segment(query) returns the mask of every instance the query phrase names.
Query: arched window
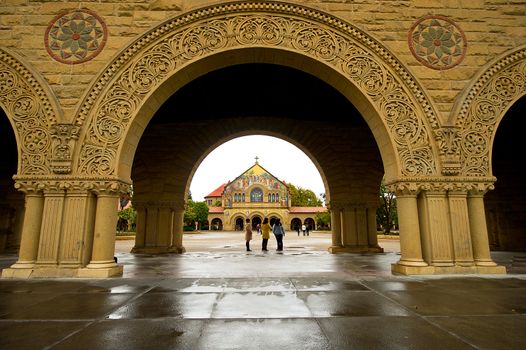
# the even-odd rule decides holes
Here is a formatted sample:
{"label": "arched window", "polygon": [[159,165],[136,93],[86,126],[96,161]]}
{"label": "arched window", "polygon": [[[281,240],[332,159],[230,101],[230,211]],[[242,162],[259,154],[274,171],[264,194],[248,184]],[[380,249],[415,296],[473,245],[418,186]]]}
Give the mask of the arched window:
{"label": "arched window", "polygon": [[243,193],[242,196],[241,200],[242,198],[242,200],[240,201],[245,202],[245,193]]}
{"label": "arched window", "polygon": [[276,202],[279,202],[279,193],[277,193],[276,196]]}
{"label": "arched window", "polygon": [[275,202],[275,194],[272,194],[272,202]]}
{"label": "arched window", "polygon": [[269,192],[268,197],[268,201],[270,204],[271,200],[271,195]]}
{"label": "arched window", "polygon": [[250,196],[251,202],[263,202],[263,193],[261,189],[257,188],[256,188],[252,190]]}

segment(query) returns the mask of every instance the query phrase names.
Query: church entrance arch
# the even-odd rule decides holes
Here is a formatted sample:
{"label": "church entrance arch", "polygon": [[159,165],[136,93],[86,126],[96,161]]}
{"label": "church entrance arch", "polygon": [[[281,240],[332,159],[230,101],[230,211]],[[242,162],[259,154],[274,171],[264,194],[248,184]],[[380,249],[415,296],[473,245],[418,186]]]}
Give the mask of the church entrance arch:
{"label": "church entrance arch", "polygon": [[215,230],[215,231],[219,230],[219,231],[223,230],[223,224],[221,219],[217,218],[215,220],[214,218],[211,222],[210,230]]}
{"label": "church entrance arch", "polygon": [[256,215],[254,215],[251,219],[251,224],[253,228],[256,228],[257,226],[262,224],[262,218],[260,216]]}
{"label": "church entrance arch", "polygon": [[237,217],[235,220],[235,229],[236,231],[240,231],[244,230],[245,225],[245,221],[243,217]]}

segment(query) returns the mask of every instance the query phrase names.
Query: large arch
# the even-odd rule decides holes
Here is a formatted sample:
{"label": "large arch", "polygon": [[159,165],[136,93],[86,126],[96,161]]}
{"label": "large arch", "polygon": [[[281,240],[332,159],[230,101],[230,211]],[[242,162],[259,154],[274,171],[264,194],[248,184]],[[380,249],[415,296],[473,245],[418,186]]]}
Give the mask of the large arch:
{"label": "large arch", "polygon": [[[341,88],[346,95],[360,96],[359,101],[354,96],[353,101],[369,124],[379,144],[389,178],[438,174],[437,152],[430,129],[438,124],[435,112],[416,80],[390,52],[373,38],[357,28],[334,17],[306,7],[283,3],[239,2],[208,7],[174,18],[149,31],[123,51],[109,66],[94,84],[81,105],[75,124],[83,129],[79,144],[76,171],[80,175],[118,177],[128,182],[134,151],[146,125],[157,108],[179,87],[207,71],[192,63],[201,62],[203,67],[225,64],[208,58],[223,52],[223,61],[237,62],[242,56],[227,52],[243,48],[251,48],[250,59],[256,58],[268,49],[278,49],[287,53],[283,56],[301,69],[310,69],[301,61],[316,62],[316,70],[333,73],[323,79]],[[160,89],[168,84],[171,89]]]}

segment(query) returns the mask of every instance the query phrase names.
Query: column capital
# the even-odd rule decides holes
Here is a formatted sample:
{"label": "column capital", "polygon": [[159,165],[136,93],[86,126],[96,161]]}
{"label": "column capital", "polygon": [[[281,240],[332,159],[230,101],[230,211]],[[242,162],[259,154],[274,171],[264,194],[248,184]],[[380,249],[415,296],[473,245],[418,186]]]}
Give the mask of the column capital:
{"label": "column capital", "polygon": [[442,176],[438,177],[404,178],[396,179],[386,183],[386,187],[389,191],[393,192],[398,196],[414,196],[423,191],[430,193],[436,192],[437,193],[468,192],[487,191],[494,188],[495,177],[449,177]]}
{"label": "column capital", "polygon": [[65,175],[61,176],[56,175],[54,176],[45,175],[35,176],[23,176],[15,175],[13,178],[15,182],[15,188],[20,191],[25,192],[34,192],[38,191],[43,192],[79,192],[92,191],[99,194],[107,193],[112,194],[129,193],[131,190],[131,184],[125,181],[112,177],[105,178],[83,177]]}

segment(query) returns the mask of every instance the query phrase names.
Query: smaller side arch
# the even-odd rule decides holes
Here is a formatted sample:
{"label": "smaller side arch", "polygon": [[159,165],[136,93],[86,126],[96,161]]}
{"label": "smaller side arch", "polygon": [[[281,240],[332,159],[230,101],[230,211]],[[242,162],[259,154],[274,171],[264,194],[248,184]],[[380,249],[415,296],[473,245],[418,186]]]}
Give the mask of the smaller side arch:
{"label": "smaller side arch", "polygon": [[526,94],[526,44],[518,48],[505,53],[485,66],[473,80],[470,86],[458,101],[454,108],[448,122],[459,130],[456,140],[462,168],[461,174],[469,177],[491,176],[491,152],[497,127],[507,110],[519,99]]}
{"label": "smaller side arch", "polygon": [[62,113],[47,84],[33,68],[18,55],[4,48],[0,48],[0,107],[3,108],[14,130],[18,149],[18,175],[43,175],[52,174],[52,150],[53,126],[64,122]]}

